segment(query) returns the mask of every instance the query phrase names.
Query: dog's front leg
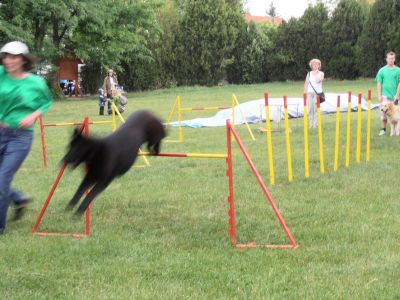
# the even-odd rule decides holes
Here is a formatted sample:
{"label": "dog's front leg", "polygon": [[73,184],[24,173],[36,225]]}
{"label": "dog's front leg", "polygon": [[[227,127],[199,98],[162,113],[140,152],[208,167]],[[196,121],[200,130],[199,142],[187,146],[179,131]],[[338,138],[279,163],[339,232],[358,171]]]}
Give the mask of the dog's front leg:
{"label": "dog's front leg", "polygon": [[111,181],[109,180],[105,181],[101,181],[95,184],[94,186],[85,198],[77,210],[75,214],[79,216],[83,214],[86,210],[90,204],[98,194],[99,194],[108,186]]}
{"label": "dog's front leg", "polygon": [[394,127],[395,125],[395,132],[396,136],[399,136],[400,134],[400,124],[399,123],[400,121],[396,121],[398,122],[395,122]]}
{"label": "dog's front leg", "polygon": [[66,208],[66,210],[71,210],[77,203],[84,193],[94,182],[91,181],[87,175],[82,181],[75,194],[68,204]]}
{"label": "dog's front leg", "polygon": [[390,136],[392,136],[396,133],[395,132],[394,124],[391,120],[390,125],[391,129]]}

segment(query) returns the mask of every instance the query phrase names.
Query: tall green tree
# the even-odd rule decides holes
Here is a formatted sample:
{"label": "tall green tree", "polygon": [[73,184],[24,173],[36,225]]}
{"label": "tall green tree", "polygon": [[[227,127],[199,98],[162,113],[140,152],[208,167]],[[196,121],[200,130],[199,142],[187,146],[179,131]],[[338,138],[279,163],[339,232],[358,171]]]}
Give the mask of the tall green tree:
{"label": "tall green tree", "polygon": [[363,76],[371,77],[375,75],[378,69],[385,64],[385,57],[387,52],[392,51],[400,52],[400,26],[399,20],[400,10],[400,3],[396,0],[377,0],[372,6],[363,28],[359,43],[359,54],[361,71]]}
{"label": "tall green tree", "polygon": [[309,69],[308,64],[309,60],[317,57],[323,61],[326,56],[327,48],[327,37],[325,33],[328,20],[328,12],[327,8],[324,4],[319,2],[316,5],[308,7],[302,17],[298,19],[292,18],[287,22],[283,24],[279,27],[276,36],[275,34],[273,57],[270,62],[271,80],[299,80],[304,79]]}
{"label": "tall green tree", "polygon": [[362,32],[364,22],[367,15],[367,7],[357,0],[341,0],[334,11],[327,27],[328,45],[328,49],[326,57],[326,71],[328,72],[329,76],[341,79],[354,79],[360,76],[360,71],[356,47],[357,42]]}
{"label": "tall green tree", "polygon": [[227,20],[229,17],[229,8],[224,0],[205,0],[201,1],[195,0],[187,0],[184,5],[182,18],[180,24],[180,34],[177,45],[178,53],[178,69],[177,76],[179,84],[189,84],[212,85],[217,83],[224,73],[224,61],[232,49],[235,41],[232,32],[235,29],[228,25]]}

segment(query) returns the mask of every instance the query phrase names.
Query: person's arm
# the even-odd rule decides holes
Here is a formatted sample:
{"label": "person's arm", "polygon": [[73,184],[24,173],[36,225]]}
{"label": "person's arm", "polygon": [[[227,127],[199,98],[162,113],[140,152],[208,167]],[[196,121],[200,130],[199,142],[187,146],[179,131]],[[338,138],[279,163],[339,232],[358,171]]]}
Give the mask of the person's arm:
{"label": "person's arm", "polygon": [[380,102],[382,102],[382,85],[379,81],[377,84],[377,88],[378,100]]}
{"label": "person's arm", "polygon": [[107,89],[106,83],[107,77],[105,77],[103,83],[103,94],[107,95],[107,90],[106,87]]}
{"label": "person's arm", "polygon": [[394,104],[397,105],[398,103],[398,101],[400,93],[400,82],[397,87],[396,93],[393,100],[394,100]]}
{"label": "person's arm", "polygon": [[21,128],[28,128],[34,124],[37,118],[42,115],[42,112],[39,110],[37,110],[26,116],[20,121],[19,126]]}
{"label": "person's arm", "polygon": [[308,90],[309,78],[309,73],[308,73],[305,80],[303,93],[306,94]]}
{"label": "person's arm", "polygon": [[317,80],[319,83],[323,81],[324,79],[324,72],[320,71],[319,72],[317,76]]}

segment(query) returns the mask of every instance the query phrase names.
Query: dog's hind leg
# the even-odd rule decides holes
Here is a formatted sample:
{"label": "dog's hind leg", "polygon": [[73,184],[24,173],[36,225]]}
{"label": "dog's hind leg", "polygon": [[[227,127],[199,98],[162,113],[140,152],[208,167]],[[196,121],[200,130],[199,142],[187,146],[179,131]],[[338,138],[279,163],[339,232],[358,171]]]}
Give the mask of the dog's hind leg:
{"label": "dog's hind leg", "polygon": [[82,181],[75,194],[68,204],[66,208],[66,210],[71,210],[77,203],[84,193],[94,182],[87,176],[82,180]]}
{"label": "dog's hind leg", "polygon": [[90,204],[98,194],[99,194],[108,186],[111,181],[112,180],[108,180],[106,181],[101,181],[95,184],[91,191],[89,193],[85,198],[77,210],[75,214],[79,216],[83,214],[86,210]]}

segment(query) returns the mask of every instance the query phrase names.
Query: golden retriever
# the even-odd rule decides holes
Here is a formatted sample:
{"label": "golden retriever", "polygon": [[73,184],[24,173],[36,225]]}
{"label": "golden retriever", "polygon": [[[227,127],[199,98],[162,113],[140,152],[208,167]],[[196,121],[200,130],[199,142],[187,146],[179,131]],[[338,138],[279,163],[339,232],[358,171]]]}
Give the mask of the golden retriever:
{"label": "golden retriever", "polygon": [[388,101],[383,101],[380,105],[380,110],[386,115],[390,122],[391,129],[390,136],[394,135],[399,136],[400,134],[400,106],[394,105],[392,102]]}

